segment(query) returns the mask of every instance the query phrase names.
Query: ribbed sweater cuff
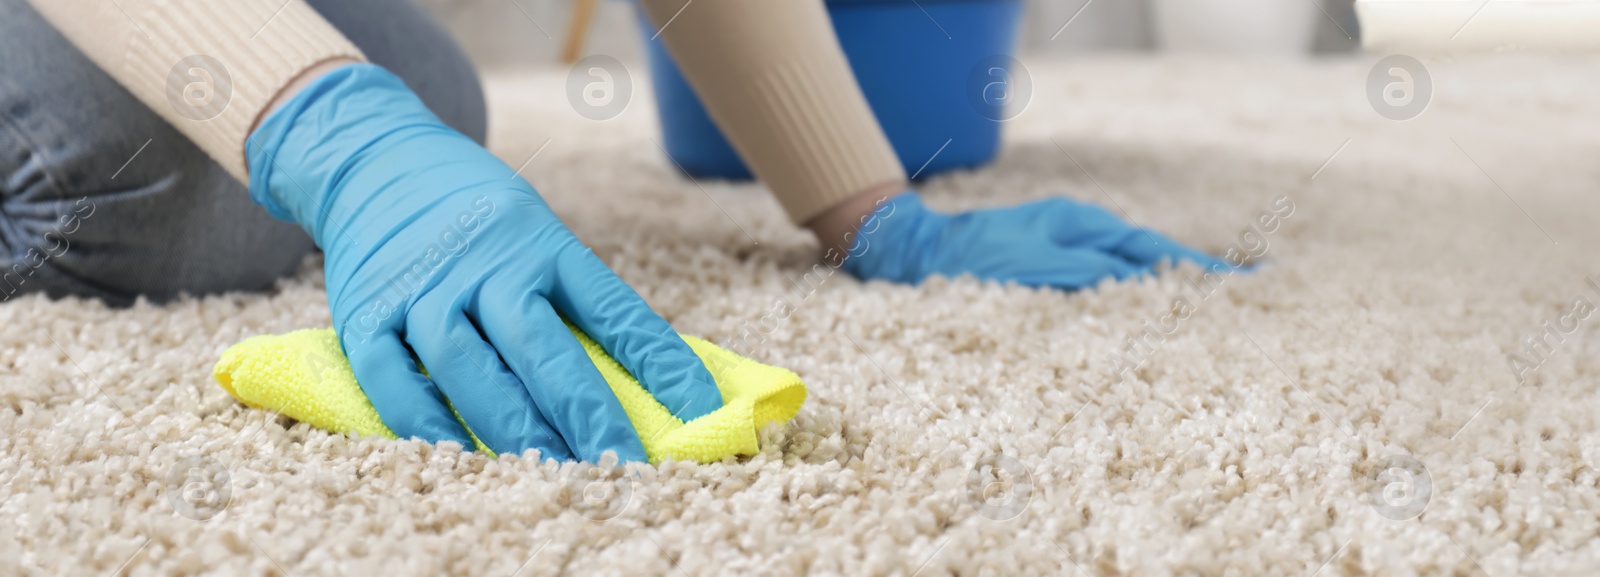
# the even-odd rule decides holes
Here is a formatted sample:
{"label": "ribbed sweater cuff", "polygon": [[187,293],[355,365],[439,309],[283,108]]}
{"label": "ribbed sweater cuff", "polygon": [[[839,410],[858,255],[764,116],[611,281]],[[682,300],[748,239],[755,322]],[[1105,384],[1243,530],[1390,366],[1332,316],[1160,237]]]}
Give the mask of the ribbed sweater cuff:
{"label": "ribbed sweater cuff", "polygon": [[251,126],[278,92],[311,66],[336,58],[365,59],[359,50],[302,0],[121,0],[117,2],[92,2],[88,0],[33,0],[36,7],[73,43],[144,103],[185,134],[237,178],[246,182],[245,142]]}
{"label": "ribbed sweater cuff", "polygon": [[712,118],[752,171],[771,188],[793,221],[804,223],[853,194],[884,184],[906,180],[904,170],[860,90],[836,38],[821,0],[744,1],[740,0],[643,0],[643,5],[661,31],[660,36]]}
{"label": "ribbed sweater cuff", "polygon": [[803,223],[848,197],[874,186],[907,179],[899,159],[887,144],[874,115],[865,104],[852,79],[838,80],[837,64],[807,54],[776,65],[750,79],[741,115],[769,121],[762,134],[749,135],[735,144],[775,194],[794,222]]}

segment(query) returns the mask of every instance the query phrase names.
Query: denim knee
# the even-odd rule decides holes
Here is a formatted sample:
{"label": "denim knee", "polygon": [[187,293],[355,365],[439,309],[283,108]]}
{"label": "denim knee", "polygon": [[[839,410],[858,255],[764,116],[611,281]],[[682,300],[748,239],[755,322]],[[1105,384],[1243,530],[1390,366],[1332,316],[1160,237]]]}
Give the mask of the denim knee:
{"label": "denim knee", "polygon": [[[158,130],[132,153],[116,133],[69,135],[56,128],[37,133],[26,128],[59,124],[48,111],[35,109],[0,118],[0,174],[7,175],[0,193],[0,302],[22,293],[43,292],[55,297],[72,295],[99,298],[118,305],[129,304],[141,294],[159,302],[185,293],[197,295],[269,288],[275,280],[293,272],[314,246],[300,227],[273,219],[251,202],[243,186],[180,135]],[[122,166],[111,161],[121,155],[129,155]]]}

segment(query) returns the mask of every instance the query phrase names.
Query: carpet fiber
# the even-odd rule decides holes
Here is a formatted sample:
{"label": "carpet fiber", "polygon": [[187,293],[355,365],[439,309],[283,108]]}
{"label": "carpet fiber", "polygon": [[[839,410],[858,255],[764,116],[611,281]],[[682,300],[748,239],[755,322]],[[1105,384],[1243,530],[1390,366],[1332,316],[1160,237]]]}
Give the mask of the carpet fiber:
{"label": "carpet fiber", "polygon": [[[489,77],[495,151],[530,178],[584,240],[681,331],[722,343],[749,336],[745,355],[799,372],[813,395],[792,424],[766,429],[759,457],[708,465],[669,463],[593,480],[589,468],[510,457],[495,462],[456,447],[331,435],[236,404],[209,377],[222,349],[248,336],[330,324],[316,258],[271,294],[237,294],[115,311],[90,302],[19,298],[0,307],[0,574],[486,575],[625,574],[1171,575],[1594,575],[1600,566],[1600,344],[1588,303],[1598,303],[1600,179],[1596,61],[1502,57],[1427,60],[1434,88],[1427,111],[1406,123],[1380,117],[1366,95],[1373,56],[1300,64],[1120,59],[1030,63],[1034,87],[1027,111],[1007,124],[1007,148],[997,165],[924,183],[929,204],[946,209],[1007,204],[1057,193],[1099,203],[1212,252],[1240,244],[1266,254],[1257,272],[1203,281],[1195,268],[1073,294],[937,278],[920,287],[865,283],[815,267],[815,246],[758,186],[680,180],[656,144],[652,103],[640,92],[620,119],[596,123],[574,113],[564,98],[566,71]],[[1296,208],[1274,231],[1249,232],[1259,213],[1287,200]],[[1522,342],[1549,322],[1555,332],[1529,351]],[[788,299],[790,315],[770,315],[776,299]]]}

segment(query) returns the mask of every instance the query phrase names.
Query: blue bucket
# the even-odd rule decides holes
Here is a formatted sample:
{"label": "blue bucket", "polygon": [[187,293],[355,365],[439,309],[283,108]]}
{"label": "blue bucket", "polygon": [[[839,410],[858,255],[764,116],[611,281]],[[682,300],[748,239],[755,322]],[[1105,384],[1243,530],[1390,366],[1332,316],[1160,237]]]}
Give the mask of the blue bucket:
{"label": "blue bucket", "polygon": [[[826,3],[839,41],[865,96],[909,175],[925,177],[947,170],[977,166],[991,161],[999,150],[1001,122],[1010,99],[1004,84],[1011,75],[1012,57],[1022,0],[830,0]],[[665,149],[683,169],[694,176],[729,179],[748,179],[753,176],[712,120],[668,53],[641,10],[641,16]]]}

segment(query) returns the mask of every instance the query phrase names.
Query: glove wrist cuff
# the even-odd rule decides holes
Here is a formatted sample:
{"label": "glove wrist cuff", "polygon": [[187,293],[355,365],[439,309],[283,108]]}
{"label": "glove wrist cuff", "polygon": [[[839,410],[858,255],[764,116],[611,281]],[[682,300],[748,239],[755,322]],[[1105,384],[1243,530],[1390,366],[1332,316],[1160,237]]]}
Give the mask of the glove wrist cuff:
{"label": "glove wrist cuff", "polygon": [[859,228],[843,266],[846,271],[863,280],[879,279],[911,283],[919,281],[925,274],[921,272],[927,268],[923,261],[931,251],[929,247],[948,216],[926,208],[914,192],[906,191],[892,198],[877,209]]}
{"label": "glove wrist cuff", "polygon": [[249,190],[252,199],[276,218],[301,225],[321,246],[326,247],[322,232],[333,219],[350,220],[350,214],[333,214],[335,204],[351,207],[363,205],[362,199],[338,199],[340,193],[360,192],[364,187],[344,186],[357,159],[377,146],[382,139],[414,127],[436,127],[448,130],[398,78],[377,65],[354,63],[334,69],[312,81],[264,119],[246,141],[246,157],[249,167]]}

